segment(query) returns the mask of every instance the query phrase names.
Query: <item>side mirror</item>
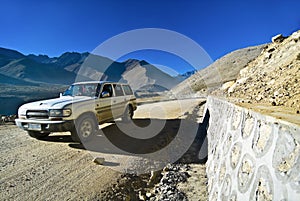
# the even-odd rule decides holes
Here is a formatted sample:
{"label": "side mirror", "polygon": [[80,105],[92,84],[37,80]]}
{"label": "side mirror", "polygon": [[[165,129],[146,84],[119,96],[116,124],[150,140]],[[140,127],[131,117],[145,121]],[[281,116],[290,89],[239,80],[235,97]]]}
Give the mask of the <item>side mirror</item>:
{"label": "side mirror", "polygon": [[103,91],[101,94],[101,98],[103,98],[110,97],[110,93],[106,91]]}

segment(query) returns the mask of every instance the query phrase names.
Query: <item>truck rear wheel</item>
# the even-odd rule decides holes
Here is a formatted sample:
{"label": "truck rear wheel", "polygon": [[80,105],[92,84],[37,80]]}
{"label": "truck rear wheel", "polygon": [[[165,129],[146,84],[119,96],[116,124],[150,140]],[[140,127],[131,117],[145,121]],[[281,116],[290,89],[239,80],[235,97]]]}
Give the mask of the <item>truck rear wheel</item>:
{"label": "truck rear wheel", "polygon": [[134,113],[132,106],[128,105],[127,108],[126,108],[122,118],[123,123],[124,122],[128,122],[132,120]]}
{"label": "truck rear wheel", "polygon": [[37,139],[42,139],[46,137],[51,133],[49,132],[45,132],[41,133],[43,132],[33,131],[27,131],[29,135],[30,136]]}

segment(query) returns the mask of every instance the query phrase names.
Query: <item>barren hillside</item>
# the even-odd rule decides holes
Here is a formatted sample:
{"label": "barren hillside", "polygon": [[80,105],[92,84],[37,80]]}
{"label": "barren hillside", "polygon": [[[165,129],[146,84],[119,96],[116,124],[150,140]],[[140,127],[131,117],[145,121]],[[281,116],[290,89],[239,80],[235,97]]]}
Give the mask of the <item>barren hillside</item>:
{"label": "barren hillside", "polygon": [[255,103],[264,104],[267,106],[277,106],[286,107],[286,110],[292,110],[299,113],[300,107],[300,89],[299,85],[300,77],[300,30],[287,37],[280,35],[274,36],[271,43],[263,45],[241,49],[228,54],[218,60],[206,68],[198,72],[171,90],[177,97],[184,96],[195,96],[211,94],[219,96],[224,96],[238,102],[251,104]]}
{"label": "barren hillside", "polygon": [[273,37],[273,43],[269,44],[263,52],[254,60],[248,64],[245,68],[240,71],[237,81],[225,91],[228,97],[238,98],[240,102],[256,103],[265,104],[272,106],[282,106],[295,109],[299,114],[300,104],[300,89],[299,85],[300,77],[300,31],[297,31],[287,38],[280,36]]}
{"label": "barren hillside", "polygon": [[172,89],[172,91],[176,96],[189,95],[194,95],[194,92],[198,94],[203,95],[207,94],[207,92],[217,88],[221,87],[223,83],[234,80],[236,80],[240,70],[246,66],[247,64],[258,56],[267,45],[260,45],[258,46],[250,47],[237,50],[230,53],[224,56],[216,61],[212,64],[205,68],[199,71]]}

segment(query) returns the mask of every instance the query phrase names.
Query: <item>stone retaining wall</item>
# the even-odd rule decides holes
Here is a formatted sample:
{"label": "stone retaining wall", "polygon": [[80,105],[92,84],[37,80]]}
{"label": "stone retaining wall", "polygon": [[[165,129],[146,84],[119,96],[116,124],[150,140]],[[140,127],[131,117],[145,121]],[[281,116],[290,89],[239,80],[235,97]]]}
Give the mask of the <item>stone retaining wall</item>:
{"label": "stone retaining wall", "polygon": [[207,165],[208,187],[209,200],[300,200],[300,127],[294,124],[283,121],[242,108],[226,101],[212,97],[208,97],[206,108],[210,115],[208,134],[208,158]]}

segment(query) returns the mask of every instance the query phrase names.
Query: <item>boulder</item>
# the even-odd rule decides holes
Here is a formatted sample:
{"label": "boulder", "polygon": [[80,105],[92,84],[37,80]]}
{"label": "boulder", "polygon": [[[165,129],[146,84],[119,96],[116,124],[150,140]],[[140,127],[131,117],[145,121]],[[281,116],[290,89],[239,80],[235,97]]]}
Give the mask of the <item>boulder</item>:
{"label": "boulder", "polygon": [[97,157],[93,159],[93,162],[99,165],[103,165],[105,161],[105,159],[101,157]]}
{"label": "boulder", "polygon": [[232,86],[235,82],[236,81],[229,81],[225,83],[222,85],[222,90],[226,90]]}
{"label": "boulder", "polygon": [[278,35],[272,37],[272,42],[275,43],[279,43],[283,41],[286,37],[285,38],[282,34],[278,34]]}

